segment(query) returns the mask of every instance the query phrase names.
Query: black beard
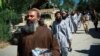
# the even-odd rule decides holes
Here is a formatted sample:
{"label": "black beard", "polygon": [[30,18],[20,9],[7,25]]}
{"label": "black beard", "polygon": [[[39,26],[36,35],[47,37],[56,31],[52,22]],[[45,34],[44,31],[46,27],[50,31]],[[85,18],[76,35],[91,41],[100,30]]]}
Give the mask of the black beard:
{"label": "black beard", "polygon": [[64,16],[61,18],[65,20],[67,16]]}
{"label": "black beard", "polygon": [[61,22],[61,18],[55,20],[59,23]]}
{"label": "black beard", "polygon": [[61,18],[65,20],[68,16],[69,15],[67,15],[65,16],[64,16]]}

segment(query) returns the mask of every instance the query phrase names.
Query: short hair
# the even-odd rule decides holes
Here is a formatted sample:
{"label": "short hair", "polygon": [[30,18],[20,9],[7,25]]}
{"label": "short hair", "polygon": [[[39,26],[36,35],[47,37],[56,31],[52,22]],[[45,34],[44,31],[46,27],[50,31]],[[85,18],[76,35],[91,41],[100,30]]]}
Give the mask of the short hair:
{"label": "short hair", "polygon": [[57,11],[55,14],[56,17],[59,12],[62,16],[62,12],[61,11]]}
{"label": "short hair", "polygon": [[33,9],[29,9],[28,12],[31,11],[36,11],[37,12],[37,16],[40,17],[41,17],[41,15],[40,10],[36,8],[31,8]]}

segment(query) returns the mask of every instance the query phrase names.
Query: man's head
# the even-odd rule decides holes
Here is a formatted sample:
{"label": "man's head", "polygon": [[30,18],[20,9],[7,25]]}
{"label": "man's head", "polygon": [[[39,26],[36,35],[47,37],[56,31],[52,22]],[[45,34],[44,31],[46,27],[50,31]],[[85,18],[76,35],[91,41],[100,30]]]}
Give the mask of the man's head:
{"label": "man's head", "polygon": [[75,11],[72,11],[71,13],[72,17],[75,13]]}
{"label": "man's head", "polygon": [[55,20],[59,22],[61,21],[62,17],[62,13],[59,11],[55,13]]}
{"label": "man's head", "polygon": [[29,10],[28,10],[26,18],[27,22],[27,24],[22,28],[22,32],[27,33],[35,32],[38,26],[38,22],[40,18],[40,13],[38,9],[34,8]]}
{"label": "man's head", "polygon": [[67,15],[68,17],[68,12],[67,11],[63,11],[62,14],[63,19],[66,19]]}
{"label": "man's head", "polygon": [[38,9],[34,8],[29,10],[28,9],[27,16],[26,20],[30,22],[34,22],[39,20],[40,18],[40,13]]}

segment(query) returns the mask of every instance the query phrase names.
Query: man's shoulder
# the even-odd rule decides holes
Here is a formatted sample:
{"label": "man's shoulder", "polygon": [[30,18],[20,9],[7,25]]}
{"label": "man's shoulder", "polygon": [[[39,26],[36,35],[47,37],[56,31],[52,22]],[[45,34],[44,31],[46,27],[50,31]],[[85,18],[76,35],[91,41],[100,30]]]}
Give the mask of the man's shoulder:
{"label": "man's shoulder", "polygon": [[52,25],[53,27],[59,24],[57,21],[53,21]]}
{"label": "man's shoulder", "polygon": [[43,31],[50,31],[50,29],[46,26],[39,26],[37,30],[41,29],[39,30]]}
{"label": "man's shoulder", "polygon": [[60,25],[66,24],[66,20],[62,20],[60,24],[62,24]]}

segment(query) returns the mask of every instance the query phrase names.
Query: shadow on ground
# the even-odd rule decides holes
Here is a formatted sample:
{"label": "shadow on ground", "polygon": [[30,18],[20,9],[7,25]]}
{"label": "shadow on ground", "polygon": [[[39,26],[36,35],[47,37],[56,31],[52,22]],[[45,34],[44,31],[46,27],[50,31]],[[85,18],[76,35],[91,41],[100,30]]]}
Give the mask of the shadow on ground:
{"label": "shadow on ground", "polygon": [[81,53],[88,54],[88,56],[100,56],[100,45],[91,45],[90,50],[74,50],[77,52]]}
{"label": "shadow on ground", "polygon": [[85,34],[85,31],[83,30],[79,30],[74,34]]}
{"label": "shadow on ground", "polygon": [[97,32],[94,28],[90,28],[92,29],[89,29],[89,33],[93,38],[97,38],[100,39],[100,29],[99,27]]}
{"label": "shadow on ground", "polygon": [[85,32],[79,32],[79,31],[74,34],[85,34]]}

